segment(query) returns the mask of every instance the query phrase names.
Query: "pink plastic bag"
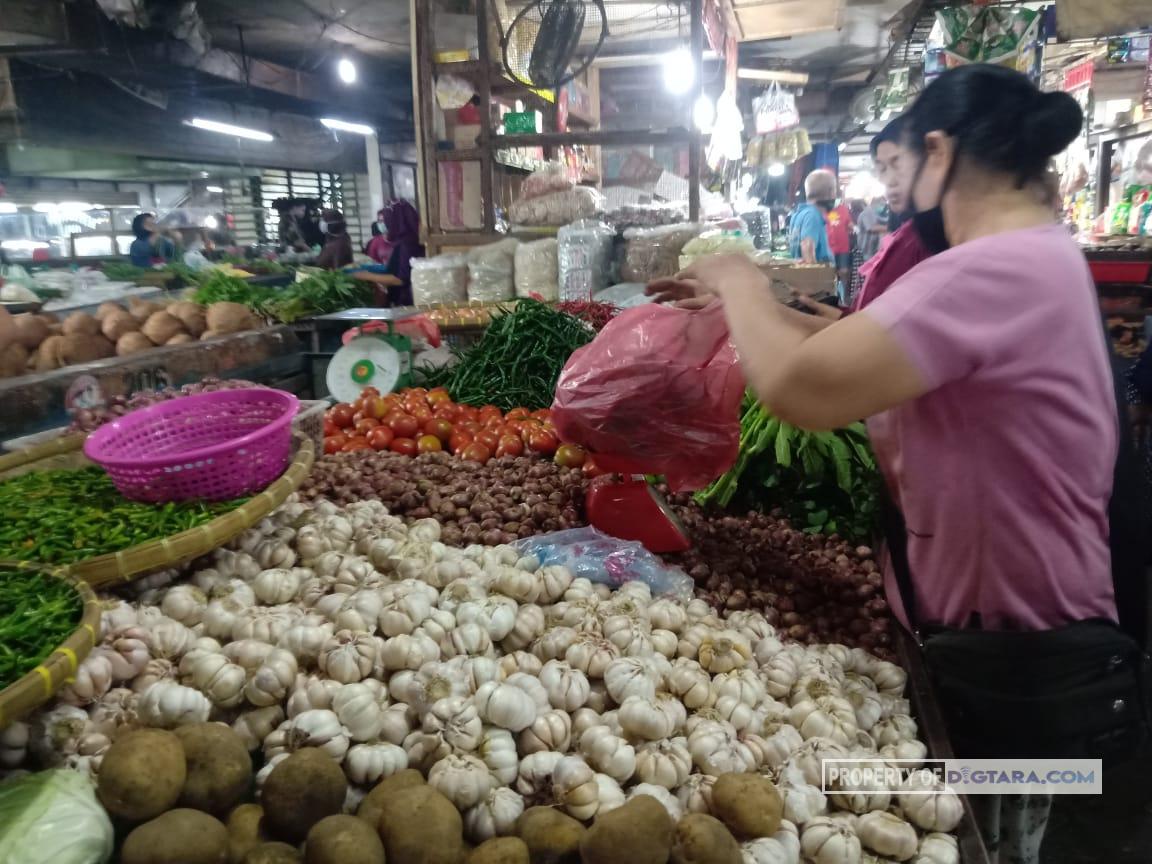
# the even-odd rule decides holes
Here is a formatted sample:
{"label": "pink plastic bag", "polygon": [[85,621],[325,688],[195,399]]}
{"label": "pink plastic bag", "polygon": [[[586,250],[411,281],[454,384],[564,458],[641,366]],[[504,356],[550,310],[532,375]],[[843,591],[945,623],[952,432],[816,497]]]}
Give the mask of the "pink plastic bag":
{"label": "pink plastic bag", "polygon": [[701,489],[732,466],[739,448],[739,409],[745,385],[720,303],[715,303],[702,310],[692,311],[651,304],[625,310],[610,322],[592,343],[574,352],[560,375],[551,416],[561,439],[581,445],[595,454],[596,465],[611,472],[663,474],[674,491]]}

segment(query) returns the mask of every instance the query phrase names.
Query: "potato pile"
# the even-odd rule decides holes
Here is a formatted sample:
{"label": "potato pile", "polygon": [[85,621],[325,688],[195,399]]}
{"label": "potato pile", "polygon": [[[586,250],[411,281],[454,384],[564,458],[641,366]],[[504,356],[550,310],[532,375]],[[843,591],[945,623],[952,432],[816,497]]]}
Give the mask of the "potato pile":
{"label": "potato pile", "polygon": [[11,318],[12,328],[0,328],[0,378],[20,376],[31,370],[41,372],[116,356],[127,356],[159,346],[180,344],[261,327],[261,321],[244,305],[224,302],[203,306],[186,300],[165,304],[131,297],[126,307],[110,301],[101,304],[94,315],[76,311],[61,319],[53,313],[24,313]]}

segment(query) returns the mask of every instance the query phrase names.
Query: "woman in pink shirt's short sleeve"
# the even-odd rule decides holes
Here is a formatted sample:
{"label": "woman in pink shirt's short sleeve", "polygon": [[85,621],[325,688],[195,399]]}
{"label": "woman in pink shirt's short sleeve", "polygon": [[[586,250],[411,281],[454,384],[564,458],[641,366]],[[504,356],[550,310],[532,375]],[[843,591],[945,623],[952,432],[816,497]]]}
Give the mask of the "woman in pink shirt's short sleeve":
{"label": "woman in pink shirt's short sleeve", "polygon": [[[1083,256],[1038,190],[1049,158],[1063,150],[1081,131],[1082,111],[1068,94],[1041,92],[1024,76],[1000,67],[975,64],[948,71],[927,87],[907,115],[903,140],[914,158],[910,193],[914,229],[930,255],[855,313],[818,330],[773,299],[762,274],[747,258],[726,255],[703,260],[652,290],[683,298],[687,306],[720,299],[750,387],[780,418],[809,429],[832,429],[865,417],[891,495],[903,515],[907,530],[894,534],[908,592],[898,590],[894,571],[888,572],[887,597],[903,621],[924,634],[924,653],[955,749],[966,758],[1104,756],[1101,729],[1142,729],[1135,643],[1117,629],[1108,540],[1108,515],[1118,430],[1110,366],[1092,280]],[[1049,804],[1045,796],[974,796],[988,843],[1014,864],[1037,861]]]}

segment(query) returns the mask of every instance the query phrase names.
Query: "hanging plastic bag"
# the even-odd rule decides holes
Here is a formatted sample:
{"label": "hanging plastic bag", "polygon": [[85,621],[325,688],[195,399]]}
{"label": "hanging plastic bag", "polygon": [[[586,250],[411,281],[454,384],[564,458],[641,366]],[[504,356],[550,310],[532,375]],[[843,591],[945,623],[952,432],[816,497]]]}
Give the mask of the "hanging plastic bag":
{"label": "hanging plastic bag", "polygon": [[605,470],[631,474],[662,474],[675,492],[701,489],[733,465],[739,446],[739,409],[745,385],[720,303],[714,303],[699,311],[650,304],[623,311],[606,326],[592,343],[575,351],[560,375],[551,417],[562,440],[582,445],[595,454],[596,464]]}
{"label": "hanging plastic bag", "polygon": [[773,82],[765,91],[753,100],[756,135],[762,135],[776,132],[791,128],[799,124],[800,119],[794,95]]}
{"label": "hanging plastic bag", "polygon": [[584,527],[545,534],[519,540],[510,545],[522,556],[533,555],[540,561],[540,566],[565,566],[577,577],[584,577],[595,583],[607,584],[616,588],[629,581],[641,581],[648,585],[654,594],[669,595],[676,599],[687,601],[693,597],[694,582],[682,569],[664,564],[662,560],[646,550],[641,543],[612,537],[591,527]]}

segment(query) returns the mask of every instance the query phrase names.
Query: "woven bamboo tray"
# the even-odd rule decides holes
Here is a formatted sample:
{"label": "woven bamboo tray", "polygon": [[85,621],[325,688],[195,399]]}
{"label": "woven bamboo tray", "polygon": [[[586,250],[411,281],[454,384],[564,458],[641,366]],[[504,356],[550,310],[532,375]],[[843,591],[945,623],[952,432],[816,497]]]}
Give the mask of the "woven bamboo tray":
{"label": "woven bamboo tray", "polygon": [[[264,490],[250,497],[245,504],[202,525],[176,534],[70,564],[67,569],[71,575],[83,579],[93,587],[100,588],[126,582],[143,573],[172,566],[211,552],[256,523],[282,504],[300,485],[311,469],[315,453],[313,442],[302,435],[295,434],[295,456],[284,473]],[[0,480],[28,471],[80,467],[87,464],[80,449],[86,435],[70,435],[0,457]]]}
{"label": "woven bamboo tray", "polygon": [[98,638],[102,609],[96,595],[88,584],[70,574],[66,568],[52,569],[26,562],[0,562],[0,570],[34,570],[51,577],[63,579],[71,583],[83,601],[82,615],[77,629],[39,665],[0,692],[0,729],[48,701],[61,687],[73,680],[78,667],[93,648]]}

